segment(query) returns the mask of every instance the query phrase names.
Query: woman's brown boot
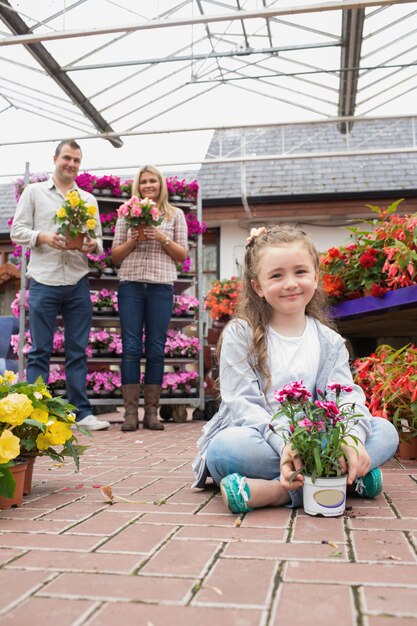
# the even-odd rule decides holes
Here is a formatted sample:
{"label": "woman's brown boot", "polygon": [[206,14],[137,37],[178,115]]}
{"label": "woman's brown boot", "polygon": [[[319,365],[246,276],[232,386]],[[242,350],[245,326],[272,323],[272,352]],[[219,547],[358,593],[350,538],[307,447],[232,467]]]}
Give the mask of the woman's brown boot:
{"label": "woman's brown boot", "polygon": [[138,416],[138,408],[140,389],[140,384],[127,384],[122,386],[125,413],[124,414],[124,422],[121,427],[121,431],[136,431],[139,425]]}
{"label": "woman's brown boot", "polygon": [[162,387],[161,385],[151,384],[144,384],[144,404],[145,412],[143,424],[143,427],[153,430],[164,430],[164,425],[158,420],[158,413],[159,401]]}

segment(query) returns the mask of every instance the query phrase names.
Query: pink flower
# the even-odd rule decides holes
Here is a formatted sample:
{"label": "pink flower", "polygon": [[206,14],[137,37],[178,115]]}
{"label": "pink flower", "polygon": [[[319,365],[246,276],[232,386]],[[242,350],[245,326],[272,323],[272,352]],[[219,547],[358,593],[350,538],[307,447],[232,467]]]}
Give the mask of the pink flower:
{"label": "pink flower", "polygon": [[297,401],[306,402],[311,396],[310,392],[306,389],[302,380],[299,382],[295,381],[286,385],[284,385],[282,389],[278,391],[274,391],[274,397],[279,403],[288,402],[295,402]]}
{"label": "pink flower", "polygon": [[334,382],[328,382],[327,386],[330,390],[340,394],[342,391],[348,393],[352,392],[353,390],[353,386],[351,385],[344,385]]}

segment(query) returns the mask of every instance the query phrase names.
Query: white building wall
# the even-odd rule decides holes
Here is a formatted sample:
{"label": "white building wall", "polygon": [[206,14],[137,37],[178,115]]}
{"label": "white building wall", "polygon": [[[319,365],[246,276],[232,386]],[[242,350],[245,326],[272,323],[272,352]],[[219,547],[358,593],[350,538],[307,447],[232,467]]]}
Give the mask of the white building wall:
{"label": "white building wall", "polygon": [[[220,279],[224,279],[229,278],[234,275],[240,275],[240,268],[243,262],[246,242],[249,232],[246,227],[242,228],[238,224],[229,222],[220,225]],[[309,234],[316,246],[319,252],[325,252],[328,248],[341,245],[348,242],[349,238],[349,232],[342,227],[333,226],[307,225],[299,222],[296,224]]]}

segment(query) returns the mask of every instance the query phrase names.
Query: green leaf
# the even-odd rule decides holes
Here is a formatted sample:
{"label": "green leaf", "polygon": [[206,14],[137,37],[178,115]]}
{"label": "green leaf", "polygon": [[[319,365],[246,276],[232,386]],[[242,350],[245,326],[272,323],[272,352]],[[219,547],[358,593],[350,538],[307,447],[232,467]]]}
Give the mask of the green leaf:
{"label": "green leaf", "polygon": [[320,476],[322,475],[322,471],[323,469],[321,460],[318,448],[315,447],[313,451],[314,459],[317,470],[317,475]]}
{"label": "green leaf", "polygon": [[14,495],[16,483],[10,470],[7,468],[2,467],[0,470],[0,496],[8,498],[12,498]]}

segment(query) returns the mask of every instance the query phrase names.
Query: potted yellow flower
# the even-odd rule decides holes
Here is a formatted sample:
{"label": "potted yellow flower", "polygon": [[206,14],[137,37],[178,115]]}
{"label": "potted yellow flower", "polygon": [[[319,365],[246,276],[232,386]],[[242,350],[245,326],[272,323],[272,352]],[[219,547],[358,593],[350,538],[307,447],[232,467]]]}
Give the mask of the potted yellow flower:
{"label": "potted yellow flower", "polygon": [[26,382],[16,382],[16,373],[7,371],[0,378],[0,508],[8,508],[22,503],[24,484],[18,493],[15,480],[14,476],[16,465],[26,464],[25,457],[46,454],[56,461],[63,461],[65,456],[72,456],[78,470],[79,467],[79,457],[86,447],[77,445],[77,440],[71,428],[74,424],[82,433],[91,434],[75,424],[74,407],[60,397],[52,397],[41,377],[33,384]]}
{"label": "potted yellow flower", "polygon": [[97,223],[96,216],[97,208],[93,205],[88,205],[80,196],[77,190],[73,190],[67,193],[64,205],[59,208],[52,220],[58,224],[57,232],[63,235],[66,239],[68,249],[82,250],[84,240],[86,233],[93,238],[96,237],[94,229]]}

